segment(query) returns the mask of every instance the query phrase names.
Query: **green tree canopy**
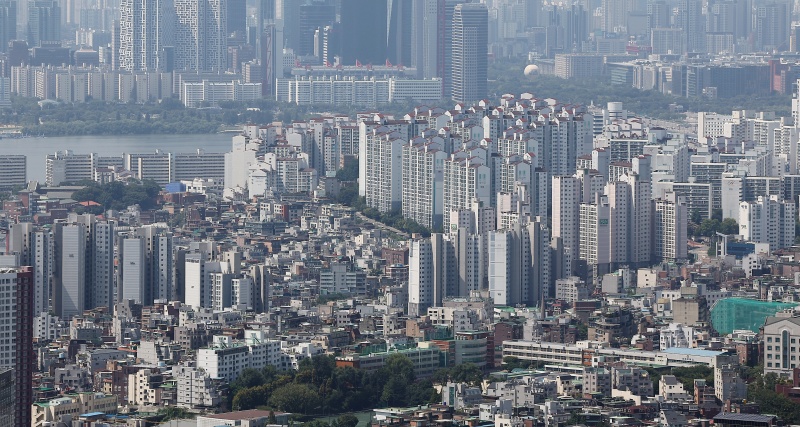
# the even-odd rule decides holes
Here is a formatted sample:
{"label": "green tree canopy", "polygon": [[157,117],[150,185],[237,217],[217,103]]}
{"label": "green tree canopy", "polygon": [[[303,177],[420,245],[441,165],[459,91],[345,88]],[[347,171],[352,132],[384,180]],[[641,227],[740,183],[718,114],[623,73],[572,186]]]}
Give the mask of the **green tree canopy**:
{"label": "green tree canopy", "polygon": [[321,406],[320,396],[317,392],[306,384],[291,383],[283,386],[275,390],[271,395],[269,399],[269,405],[281,411],[308,415],[317,413]]}

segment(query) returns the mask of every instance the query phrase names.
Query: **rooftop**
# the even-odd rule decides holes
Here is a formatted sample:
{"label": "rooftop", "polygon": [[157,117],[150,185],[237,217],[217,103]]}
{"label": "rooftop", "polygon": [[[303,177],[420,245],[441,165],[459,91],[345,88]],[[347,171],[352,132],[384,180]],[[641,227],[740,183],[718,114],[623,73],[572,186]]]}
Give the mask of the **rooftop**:
{"label": "rooftop", "polygon": [[672,347],[662,351],[665,353],[689,355],[695,356],[714,357],[723,353],[716,351],[705,350],[690,348],[684,348]]}
{"label": "rooftop", "polygon": [[[271,411],[253,409],[249,410],[230,412],[221,414],[211,415],[204,415],[203,418],[238,421],[236,420],[249,420],[259,418],[269,417]],[[284,415],[284,413],[273,412],[274,416]]]}

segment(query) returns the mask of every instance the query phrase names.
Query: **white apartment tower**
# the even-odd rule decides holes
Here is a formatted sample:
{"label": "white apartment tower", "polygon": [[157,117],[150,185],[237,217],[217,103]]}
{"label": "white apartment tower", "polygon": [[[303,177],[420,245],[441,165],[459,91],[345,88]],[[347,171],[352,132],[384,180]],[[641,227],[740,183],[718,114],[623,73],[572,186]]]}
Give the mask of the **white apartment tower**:
{"label": "white apartment tower", "polygon": [[173,241],[172,234],[166,229],[150,225],[137,228],[120,240],[118,275],[117,283],[119,287],[117,291],[118,298],[129,299],[145,305],[152,305],[155,300],[167,301],[172,299],[174,294]]}
{"label": "white apartment tower", "polygon": [[27,182],[26,165],[26,156],[22,155],[0,154],[0,189],[12,189],[15,187],[25,186]]}
{"label": "white apartment tower", "polygon": [[113,223],[97,221],[93,215],[72,215],[65,221],[56,223],[54,229],[54,307],[57,314],[64,320],[80,314],[85,310],[97,307],[111,307],[113,304],[115,228]]}
{"label": "white apartment tower", "polygon": [[421,225],[430,229],[434,229],[442,226],[443,220],[442,202],[443,165],[447,155],[441,143],[419,137],[402,146],[402,156],[402,211],[404,217],[412,219]]}
{"label": "white apartment tower", "polygon": [[57,185],[63,182],[75,182],[83,180],[90,180],[93,178],[94,162],[94,156],[91,154],[75,154],[71,151],[67,150],[57,152],[46,157],[46,185]]}
{"label": "white apartment tower", "polygon": [[361,152],[364,156],[364,186],[367,205],[374,208],[383,213],[401,208],[403,183],[402,176],[402,151],[405,144],[400,134],[387,128],[382,127],[366,133],[364,143],[361,148]]}
{"label": "white apartment tower", "polygon": [[169,70],[172,65],[167,63],[167,47],[175,47],[175,11],[172,0],[121,0],[119,6],[120,19],[119,24],[119,39],[118,60],[120,69],[130,71],[146,71]]}
{"label": "white apartment tower", "polygon": [[628,220],[629,239],[627,259],[628,263],[643,265],[649,265],[652,253],[651,232],[652,211],[651,188],[651,183],[635,173],[623,176],[619,179],[628,184],[630,197],[628,203],[630,204]]}
{"label": "white apartment tower", "polygon": [[227,70],[227,2],[223,0],[174,0],[176,18],[175,45],[175,68],[181,70],[188,70],[200,72],[223,72]]}
{"label": "white apartment tower", "polygon": [[745,240],[758,243],[769,243],[770,250],[774,250],[789,247],[794,244],[795,235],[796,211],[794,202],[781,200],[779,196],[772,195],[767,198],[760,195],[755,202],[741,202],[739,210],[739,232]]}
{"label": "white apartment tower", "polygon": [[50,295],[52,287],[53,267],[53,242],[49,231],[36,230],[32,223],[19,223],[11,225],[8,236],[8,252],[19,255],[19,266],[32,266],[34,293],[34,311],[36,315],[47,312],[50,307]]}
{"label": "white apartment tower", "polygon": [[489,244],[488,255],[489,259],[488,278],[490,295],[495,304],[513,306],[520,304],[528,306],[538,305],[541,300],[549,295],[550,287],[550,241],[549,232],[545,223],[537,221],[528,224],[516,223],[507,229],[490,232],[488,238]]}
{"label": "white apartment tower", "polygon": [[653,217],[654,233],[653,237],[654,245],[653,249],[655,259],[674,262],[688,258],[688,250],[687,246],[688,238],[687,226],[689,218],[687,205],[682,197],[673,192],[666,192],[663,197],[653,200]]}
{"label": "white apartment tower", "polygon": [[443,194],[444,229],[448,231],[451,227],[449,212],[469,210],[476,200],[487,206],[491,199],[491,170],[480,157],[471,157],[466,153],[461,151],[451,155],[444,163]]}
{"label": "white apartment tower", "polygon": [[427,239],[417,239],[409,242],[409,272],[408,285],[409,293],[408,312],[410,316],[417,316],[424,315],[429,307],[436,307],[441,306],[442,299],[446,291],[447,269],[452,267],[453,263],[448,261],[448,244],[442,234],[434,233]]}

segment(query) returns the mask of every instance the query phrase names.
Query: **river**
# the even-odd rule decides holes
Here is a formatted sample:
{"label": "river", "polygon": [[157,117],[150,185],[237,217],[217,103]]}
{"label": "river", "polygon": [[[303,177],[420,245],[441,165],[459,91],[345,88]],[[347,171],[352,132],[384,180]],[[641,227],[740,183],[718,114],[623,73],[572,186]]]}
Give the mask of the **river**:
{"label": "river", "polygon": [[29,181],[36,180],[43,184],[45,180],[45,160],[47,155],[57,151],[70,150],[77,154],[94,153],[105,156],[120,156],[124,153],[151,153],[158,149],[174,153],[181,153],[192,152],[199,148],[209,152],[226,152],[230,150],[231,139],[236,133],[220,133],[216,134],[178,135],[137,135],[115,136],[75,136],[9,139],[0,139],[0,154],[21,154],[27,156],[27,177]]}

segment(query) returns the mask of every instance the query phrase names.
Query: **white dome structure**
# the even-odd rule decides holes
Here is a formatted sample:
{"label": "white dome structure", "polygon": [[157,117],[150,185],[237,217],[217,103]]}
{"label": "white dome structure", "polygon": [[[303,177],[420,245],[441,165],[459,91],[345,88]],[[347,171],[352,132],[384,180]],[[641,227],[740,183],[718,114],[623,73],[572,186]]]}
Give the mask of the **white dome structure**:
{"label": "white dome structure", "polygon": [[538,66],[534,64],[530,64],[525,67],[524,71],[524,75],[527,76],[537,75],[539,72],[539,68]]}

